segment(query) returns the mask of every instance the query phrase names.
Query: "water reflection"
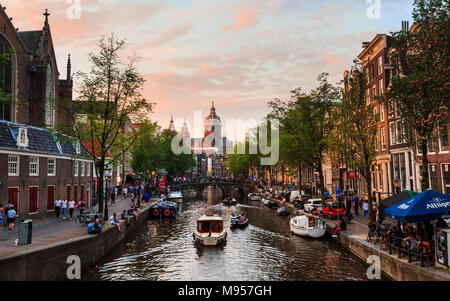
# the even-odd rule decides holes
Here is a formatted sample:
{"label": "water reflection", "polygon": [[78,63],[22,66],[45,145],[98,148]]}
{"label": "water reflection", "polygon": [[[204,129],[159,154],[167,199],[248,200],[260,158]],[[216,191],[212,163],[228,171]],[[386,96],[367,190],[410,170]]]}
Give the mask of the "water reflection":
{"label": "water reflection", "polygon": [[[244,202],[234,207],[223,207],[220,192],[210,189],[205,192],[206,200],[184,200],[180,214],[176,219],[150,220],[132,240],[122,244],[99,264],[82,278],[88,280],[240,280],[257,281],[264,280],[366,280],[366,264],[348,252],[327,239],[317,240],[306,239],[291,235],[289,228],[289,218],[277,216],[276,211],[265,208],[260,202]],[[225,218],[225,224],[228,234],[227,244],[219,247],[203,247],[194,243],[192,235],[197,219],[204,214],[207,208],[211,208],[217,214]],[[238,215],[245,213],[251,223],[246,229],[230,230],[230,217],[233,212]]]}

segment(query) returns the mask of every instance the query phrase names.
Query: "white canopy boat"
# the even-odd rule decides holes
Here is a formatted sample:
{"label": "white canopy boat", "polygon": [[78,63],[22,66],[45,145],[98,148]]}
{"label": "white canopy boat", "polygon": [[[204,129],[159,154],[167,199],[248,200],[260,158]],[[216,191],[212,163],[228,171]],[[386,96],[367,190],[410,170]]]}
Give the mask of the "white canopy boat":
{"label": "white canopy boat", "polygon": [[171,192],[168,196],[168,199],[183,199],[183,196],[181,191],[175,191]]}
{"label": "white canopy boat", "polygon": [[326,226],[324,222],[318,218],[311,216],[303,215],[301,216],[296,216],[290,220],[290,228],[291,232],[297,235],[307,237],[315,238],[319,238],[325,235],[326,231]]}
{"label": "white canopy boat", "polygon": [[225,229],[224,230],[223,218],[219,216],[208,213],[197,220],[197,226],[193,234],[195,241],[199,243],[204,246],[216,246],[221,244],[226,241],[227,233]]}

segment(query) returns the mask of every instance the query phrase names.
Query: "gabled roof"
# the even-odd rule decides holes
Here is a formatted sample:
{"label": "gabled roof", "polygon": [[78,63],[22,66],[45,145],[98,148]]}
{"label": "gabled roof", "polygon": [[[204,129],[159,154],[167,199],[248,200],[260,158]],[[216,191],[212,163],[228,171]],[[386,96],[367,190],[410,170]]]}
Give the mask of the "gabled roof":
{"label": "gabled roof", "polygon": [[18,32],[18,34],[20,38],[26,47],[28,51],[33,52],[31,53],[36,53],[39,49],[41,37],[43,35],[43,31],[42,30],[38,30],[36,31],[26,31]]}
{"label": "gabled roof", "polygon": [[[76,142],[74,142],[66,136],[58,134],[53,134],[51,131],[41,128],[0,120],[0,148],[12,149],[13,150],[28,151],[54,155],[67,156],[90,157],[83,145],[80,147],[81,153],[77,155],[76,148]],[[17,136],[20,128],[27,128],[28,144],[28,148],[19,148],[17,145]]]}

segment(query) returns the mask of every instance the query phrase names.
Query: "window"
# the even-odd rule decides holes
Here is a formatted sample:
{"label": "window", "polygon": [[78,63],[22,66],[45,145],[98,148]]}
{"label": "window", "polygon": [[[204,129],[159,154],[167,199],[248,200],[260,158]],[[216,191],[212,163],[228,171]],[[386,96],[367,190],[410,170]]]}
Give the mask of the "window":
{"label": "window", "polygon": [[77,177],[78,175],[78,161],[75,161],[74,164],[74,176]]}
{"label": "window", "polygon": [[48,161],[48,176],[56,176],[56,159],[52,158],[53,159],[49,158]]}
{"label": "window", "polygon": [[386,142],[385,129],[383,126],[381,129],[381,144],[382,150],[385,150],[386,148]]}
{"label": "window", "polygon": [[395,123],[390,123],[390,141],[391,145],[395,145],[397,144],[397,140],[396,129]]}
{"label": "window", "polygon": [[374,80],[376,76],[376,70],[375,63],[371,66],[372,74],[372,78],[370,79]]}
{"label": "window", "polygon": [[434,164],[430,164],[429,167],[429,181],[430,189],[436,191],[437,191],[437,181],[438,181],[436,169],[436,165]]}
{"label": "window", "polygon": [[27,128],[23,127],[20,127],[19,130],[17,140],[17,146],[22,147],[28,147],[28,143]]}
{"label": "window", "polygon": [[443,152],[447,151],[449,150],[448,139],[448,132],[447,125],[445,124],[443,124],[439,126],[439,143],[440,151]]}
{"label": "window", "polygon": [[[10,95],[14,94],[13,87],[13,71],[14,65],[12,60],[2,60],[0,68],[0,89],[3,95]],[[0,102],[0,120],[15,121],[14,114],[15,107],[14,102],[14,98],[7,98]],[[0,54],[9,54],[11,49],[10,45],[3,35],[0,35]]]}
{"label": "window", "polygon": [[377,97],[376,90],[376,86],[373,86],[372,89],[372,101],[375,101],[376,95]]}
{"label": "window", "polygon": [[17,155],[9,155],[8,158],[8,176],[19,176],[19,156]]}
{"label": "window", "polygon": [[383,83],[383,79],[380,79],[379,84],[379,94],[381,97],[384,93]]}
{"label": "window", "polygon": [[385,108],[383,102],[380,106],[380,120],[383,122],[385,119]]}
{"label": "window", "polygon": [[39,158],[37,157],[29,157],[29,175],[32,176],[39,176]]}
{"label": "window", "polygon": [[434,134],[432,134],[429,139],[428,142],[428,152],[430,153],[434,153],[436,151],[435,146],[436,142],[436,138]]}
{"label": "window", "polygon": [[86,164],[86,176],[90,177],[91,171],[91,164],[92,163],[88,162]]}
{"label": "window", "polygon": [[366,95],[367,93],[366,98],[367,104],[370,104],[370,98],[371,100],[370,93],[370,89],[368,89]]}
{"label": "window", "polygon": [[81,166],[81,176],[84,177],[85,175],[85,162],[80,162]]}
{"label": "window", "polygon": [[379,74],[382,74],[383,72],[383,58],[381,55],[378,60],[379,72]]}

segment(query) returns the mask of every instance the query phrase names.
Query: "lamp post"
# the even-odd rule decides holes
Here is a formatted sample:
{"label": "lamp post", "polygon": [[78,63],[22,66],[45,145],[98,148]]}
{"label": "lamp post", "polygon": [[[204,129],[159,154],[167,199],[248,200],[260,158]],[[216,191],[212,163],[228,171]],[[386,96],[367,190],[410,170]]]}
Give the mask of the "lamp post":
{"label": "lamp post", "polygon": [[[109,191],[108,182],[110,175],[106,174],[105,175],[106,180],[105,187],[105,202],[104,217],[106,221],[108,218],[108,199]],[[105,168],[104,171],[109,173],[112,169],[110,168]],[[102,191],[101,193],[103,193]]]}

